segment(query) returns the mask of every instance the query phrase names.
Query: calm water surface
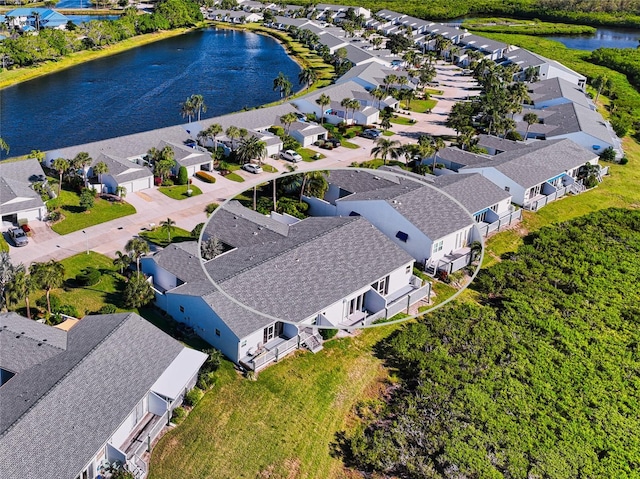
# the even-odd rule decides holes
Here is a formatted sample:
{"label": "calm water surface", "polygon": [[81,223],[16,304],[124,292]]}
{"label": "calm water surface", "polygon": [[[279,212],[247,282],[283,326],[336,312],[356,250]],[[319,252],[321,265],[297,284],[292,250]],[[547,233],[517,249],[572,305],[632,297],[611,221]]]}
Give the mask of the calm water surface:
{"label": "calm water surface", "polygon": [[[640,31],[638,30],[620,27],[596,27],[596,33],[593,35],[571,35],[549,36],[540,36],[544,38],[557,41],[572,49],[592,51],[598,48],[637,48],[640,37]],[[469,19],[479,17],[466,17],[448,21],[445,23],[461,23]]]}
{"label": "calm water surface", "polygon": [[281,70],[298,89],[297,78],[300,68],[273,38],[246,32],[206,29],[155,43],[20,84],[0,91],[0,134],[11,147],[11,156],[25,154],[33,149],[48,150],[159,128],[186,122],[180,115],[180,103],[193,93],[203,94],[208,109],[203,118],[216,116],[278,100],[279,94],[273,91],[273,80]]}

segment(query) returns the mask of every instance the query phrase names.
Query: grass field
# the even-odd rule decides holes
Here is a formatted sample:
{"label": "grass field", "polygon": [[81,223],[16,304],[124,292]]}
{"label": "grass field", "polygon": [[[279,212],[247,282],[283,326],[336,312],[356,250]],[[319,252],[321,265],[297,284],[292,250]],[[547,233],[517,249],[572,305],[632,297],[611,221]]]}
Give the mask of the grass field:
{"label": "grass field", "polygon": [[265,172],[272,173],[278,172],[278,169],[271,165],[267,164],[263,164],[262,167]]}
{"label": "grass field", "polygon": [[223,177],[227,179],[236,182],[243,182],[245,181],[244,178],[237,174],[237,173],[232,172],[228,174]]}
{"label": "grass field", "polygon": [[414,99],[409,103],[409,107],[407,107],[406,102],[401,103],[401,108],[407,110],[414,112],[423,113],[428,112],[426,111],[433,109],[437,105],[437,101],[433,99],[428,99],[424,100],[418,99]]}
{"label": "grass field", "polygon": [[164,247],[171,243],[174,243],[194,240],[189,231],[183,229],[175,226],[171,226],[171,232],[170,239],[167,231],[162,226],[158,226],[152,230],[140,233],[140,236],[155,244]]}
{"label": "grass field", "polygon": [[416,121],[412,119],[407,117],[402,116],[398,116],[390,119],[390,122],[395,124],[404,125],[411,125]]}
{"label": "grass field", "polygon": [[[202,192],[197,186],[193,185],[176,185],[172,186],[162,186],[157,189],[165,195],[173,199],[180,200],[186,199],[190,197],[196,196],[202,194]],[[191,189],[192,191],[191,195],[186,194],[188,189]]]}
{"label": "grass field", "polygon": [[300,351],[292,358],[274,365],[260,373],[259,380],[254,382],[243,378],[226,362],[219,376],[219,383],[195,408],[181,426],[167,434],[154,449],[150,473],[152,479],[174,479],[177,470],[184,479],[212,477],[221,478],[316,478],[320,479],[344,477],[341,461],[331,456],[330,445],[334,440],[335,432],[349,426],[350,412],[357,402],[377,393],[376,384],[385,374],[380,360],[370,353],[374,344],[394,330],[390,327],[381,327],[362,332],[354,338],[337,339],[326,343],[324,350],[317,354]]}
{"label": "grass field", "polygon": [[[299,148],[297,151],[301,156],[303,159],[303,161],[310,162],[317,161],[315,160],[325,158],[325,155],[320,154],[313,150],[308,148]],[[316,154],[320,156],[316,159]]]}
{"label": "grass field", "polygon": [[48,205],[54,204],[59,206],[64,219],[52,225],[52,229],[57,233],[63,235],[118,218],[136,213],[135,207],[125,202],[111,202],[96,197],[94,206],[88,211],[84,211],[79,205],[80,201],[79,195],[73,192],[62,190],[59,197],[48,202]]}

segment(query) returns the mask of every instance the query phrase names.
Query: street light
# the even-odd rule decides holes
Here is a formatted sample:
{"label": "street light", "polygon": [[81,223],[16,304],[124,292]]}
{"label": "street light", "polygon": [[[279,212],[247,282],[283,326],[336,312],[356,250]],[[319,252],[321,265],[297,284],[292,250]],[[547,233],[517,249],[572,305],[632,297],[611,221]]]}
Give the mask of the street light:
{"label": "street light", "polygon": [[85,234],[86,242],[86,254],[89,254],[89,240],[88,235],[85,230],[83,230],[81,231]]}

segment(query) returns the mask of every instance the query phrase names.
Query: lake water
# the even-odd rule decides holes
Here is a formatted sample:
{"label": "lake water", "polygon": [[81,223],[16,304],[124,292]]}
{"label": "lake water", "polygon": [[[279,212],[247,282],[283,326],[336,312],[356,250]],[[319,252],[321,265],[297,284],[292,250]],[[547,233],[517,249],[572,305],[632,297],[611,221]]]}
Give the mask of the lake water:
{"label": "lake water", "polygon": [[[598,48],[637,48],[640,37],[640,30],[618,27],[596,27],[596,33],[593,35],[570,35],[548,36],[540,36],[544,38],[557,41],[572,49],[592,51]],[[462,23],[472,17],[447,21],[447,23]]]}
{"label": "lake water", "polygon": [[74,23],[77,24],[88,22],[94,20],[115,20],[119,18],[119,15],[66,15],[67,18]]}
{"label": "lake water", "polygon": [[247,32],[211,28],[164,40],[32,80],[0,91],[0,135],[11,147],[11,156],[25,154],[34,149],[47,150],[160,128],[186,122],[180,115],[180,105],[190,94],[202,94],[208,109],[201,117],[208,118],[275,101],[280,94],[273,91],[273,80],[281,70],[297,88],[300,68],[272,38]]}

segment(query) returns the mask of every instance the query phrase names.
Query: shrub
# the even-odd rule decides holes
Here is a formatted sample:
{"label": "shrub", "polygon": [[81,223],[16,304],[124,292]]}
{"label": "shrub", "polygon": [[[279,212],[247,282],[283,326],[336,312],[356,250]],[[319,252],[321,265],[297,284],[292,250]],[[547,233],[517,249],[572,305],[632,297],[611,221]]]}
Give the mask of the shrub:
{"label": "shrub", "polygon": [[197,384],[198,388],[203,390],[207,390],[211,388],[216,384],[217,378],[215,372],[211,371],[212,372],[201,372],[198,379]]}
{"label": "shrub", "polygon": [[[59,297],[53,294],[50,294],[50,302],[52,311],[54,311],[61,306],[61,301]],[[47,302],[46,295],[44,295],[36,300],[36,305],[40,308],[46,310],[47,308]]]}
{"label": "shrub", "polygon": [[208,173],[204,171],[198,171],[195,176],[199,178],[201,180],[207,183],[215,183],[216,181],[215,177]]}
{"label": "shrub", "polygon": [[269,128],[268,131],[274,134],[279,137],[283,137],[285,133],[285,131],[283,127],[277,126],[273,126]]}
{"label": "shrub", "polygon": [[168,178],[163,181],[162,182],[162,186],[172,186],[174,185],[174,181],[172,179]]}
{"label": "shrub", "polygon": [[524,139],[523,138],[519,132],[513,130],[511,131],[509,131],[506,136],[506,139],[514,141],[521,141]]}
{"label": "shrub", "polygon": [[622,165],[626,165],[628,162],[629,161],[627,157],[625,156],[623,157],[622,157],[619,163]]}
{"label": "shrub", "polygon": [[616,154],[615,150],[611,147],[607,147],[600,155],[600,159],[604,161],[608,161],[610,162],[615,161],[616,155]]}
{"label": "shrub", "polygon": [[62,215],[59,210],[55,210],[48,213],[48,220],[53,223],[61,219]]}
{"label": "shrub", "polygon": [[205,212],[208,218],[219,206],[219,204],[214,202],[209,204],[205,207]]}
{"label": "shrub", "polygon": [[154,185],[157,186],[161,186],[162,184],[162,179],[159,177],[154,177]]}
{"label": "shrub", "polygon": [[351,139],[355,137],[356,136],[356,132],[354,131],[350,131],[343,136],[349,139]]}
{"label": "shrub", "polygon": [[185,394],[184,400],[185,404],[192,407],[196,405],[204,396],[204,392],[200,389],[196,387],[192,389]]}
{"label": "shrub", "polygon": [[286,150],[296,150],[300,148],[301,146],[302,145],[291,136],[290,135],[286,135],[283,139],[283,149]]}
{"label": "shrub", "polygon": [[180,185],[186,185],[189,181],[187,168],[183,166],[180,166],[177,178],[177,184]]}
{"label": "shrub", "polygon": [[186,416],[186,410],[182,407],[177,407],[173,410],[172,414],[171,421],[176,424],[178,424],[182,422]]}
{"label": "shrub", "polygon": [[100,271],[93,267],[86,267],[81,273],[77,274],[75,278],[78,283],[83,286],[92,286],[96,284],[100,281],[101,275]]}
{"label": "shrub", "polygon": [[204,228],[204,223],[199,223],[191,230],[190,235],[194,238],[199,238],[203,228]]}
{"label": "shrub", "polygon": [[80,318],[80,315],[78,311],[75,306],[67,304],[65,304],[60,306],[55,309],[52,308],[52,312],[55,314],[62,314],[76,318]]}
{"label": "shrub", "polygon": [[100,308],[98,312],[100,314],[112,314],[116,312],[117,311],[117,307],[115,305],[111,304],[106,304]]}
{"label": "shrub", "polygon": [[201,369],[201,371],[208,372],[213,372],[218,370],[222,363],[223,356],[220,350],[213,348],[202,351],[208,355],[207,359]]}
{"label": "shrub", "polygon": [[80,194],[80,200],[79,204],[85,211],[91,209],[95,202],[95,192],[88,188],[83,188]]}
{"label": "shrub", "polygon": [[319,332],[321,336],[325,341],[331,339],[336,336],[336,335],[338,331],[337,329],[320,329]]}

